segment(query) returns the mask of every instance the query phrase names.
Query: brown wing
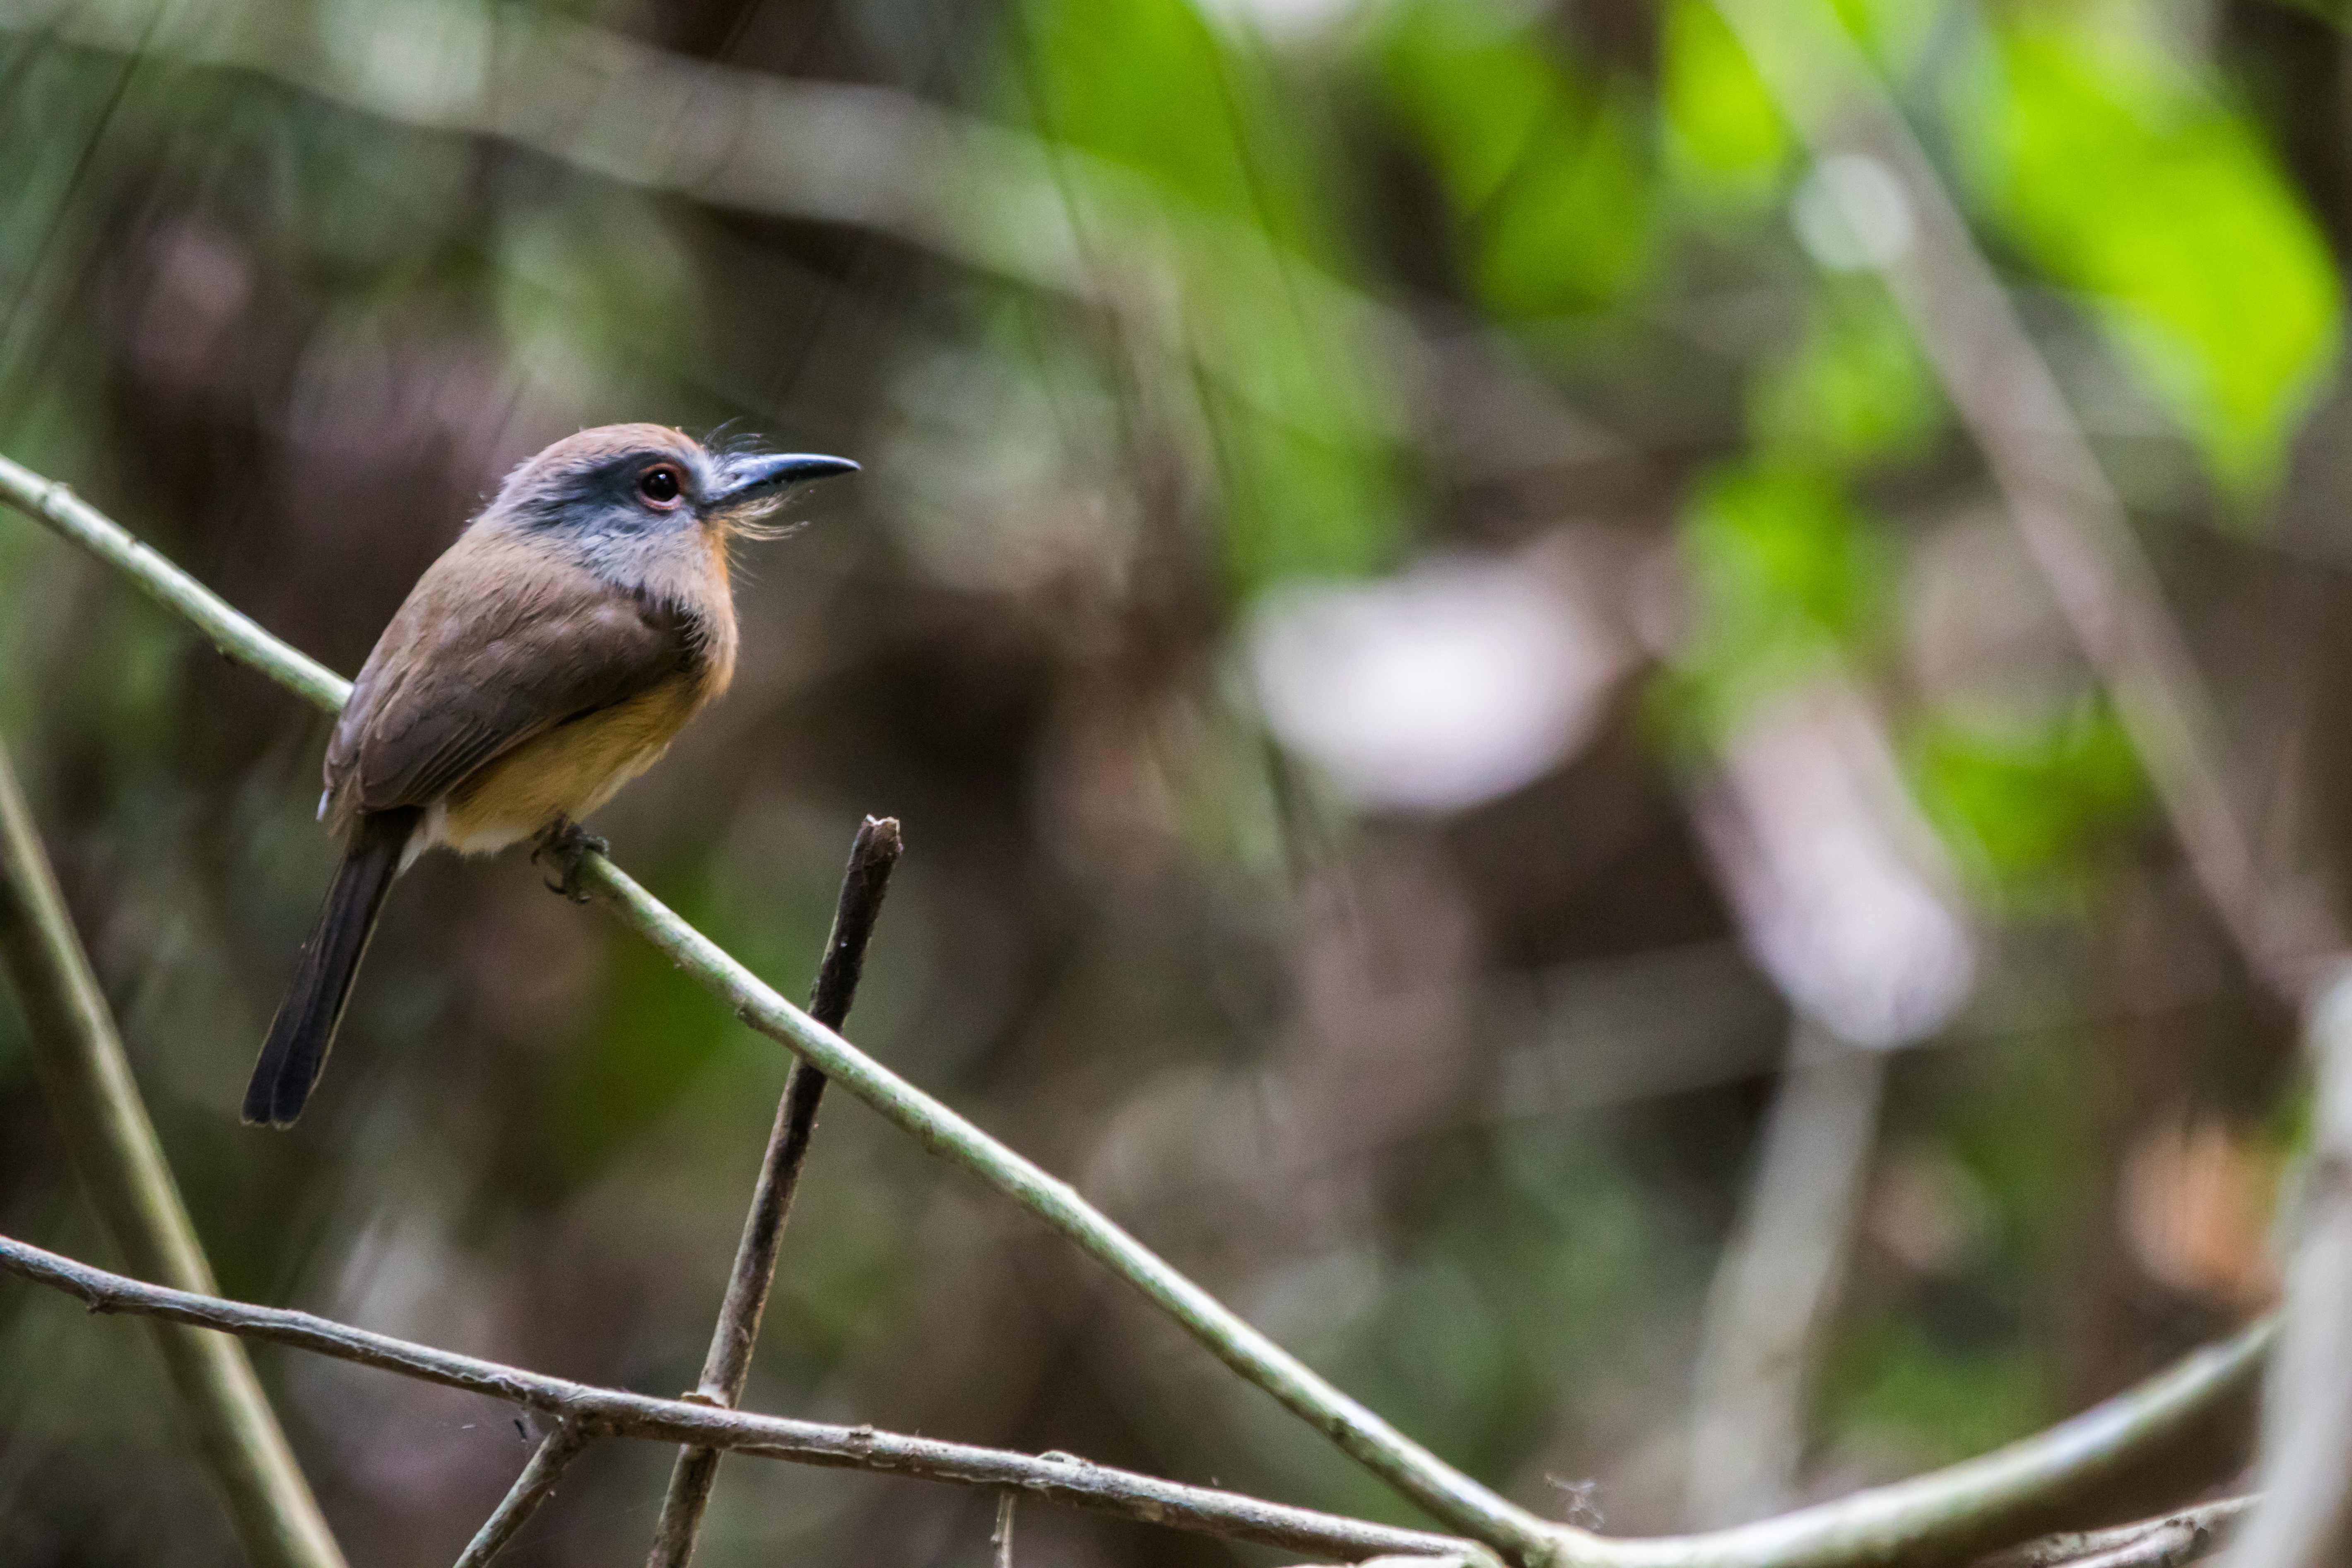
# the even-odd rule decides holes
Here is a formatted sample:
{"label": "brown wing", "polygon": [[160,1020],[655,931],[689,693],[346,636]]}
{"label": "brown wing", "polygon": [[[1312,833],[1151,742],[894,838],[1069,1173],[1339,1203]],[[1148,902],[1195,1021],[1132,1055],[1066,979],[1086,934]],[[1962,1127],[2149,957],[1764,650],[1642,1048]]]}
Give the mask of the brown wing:
{"label": "brown wing", "polygon": [[619,702],[693,668],[701,656],[696,626],[677,609],[616,591],[583,570],[518,560],[509,547],[473,548],[463,540],[423,577],[370,657],[328,751],[327,783],[344,806],[367,811],[432,804],[478,769],[549,727]]}

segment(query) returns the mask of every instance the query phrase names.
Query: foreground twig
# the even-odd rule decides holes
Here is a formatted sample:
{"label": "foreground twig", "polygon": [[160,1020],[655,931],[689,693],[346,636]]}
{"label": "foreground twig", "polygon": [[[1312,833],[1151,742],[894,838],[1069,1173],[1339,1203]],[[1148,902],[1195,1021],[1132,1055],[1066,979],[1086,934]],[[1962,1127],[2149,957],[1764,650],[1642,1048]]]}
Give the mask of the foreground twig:
{"label": "foreground twig", "polygon": [[2097,1531],[2059,1533],[2021,1545],[1984,1561],[1978,1568],[2178,1568],[2216,1553],[2234,1541],[2259,1499],[2241,1497],[2210,1502],[2137,1522]]}
{"label": "foreground twig", "polygon": [[[880,1431],[730,1411],[583,1384],[402,1341],[310,1315],[149,1286],[0,1236],[0,1268],[79,1297],[92,1310],[137,1312],[265,1340],[493,1396],[578,1422],[589,1433],[664,1440],[803,1463],[904,1473],[919,1479],[1019,1490],[1084,1510],[1355,1560],[1381,1553],[1492,1561],[1470,1542],[1357,1521],[1058,1457],[1049,1458]],[[1734,1530],[1687,1537],[1612,1541],[1579,1532],[1551,1562],[1609,1568],[1784,1568],[1886,1563],[1904,1550],[1942,1561],[1965,1545],[1985,1550],[2017,1537],[2016,1521],[2048,1512],[2082,1486],[2111,1479],[2149,1446],[2175,1436],[2250,1389],[2275,1332],[2267,1321],[2193,1353],[2149,1380],[2053,1428],[1960,1465]]]}
{"label": "foreground twig", "polygon": [[1000,1495],[995,1518],[995,1524],[991,1538],[993,1568],[1014,1568],[1013,1542],[1013,1528],[1017,1494],[1007,1490]]}
{"label": "foreground twig", "polygon": [[[110,1237],[131,1268],[203,1295],[218,1289],[138,1091],[111,1016],[65,907],[5,749],[0,747],[0,960],[17,995],[37,1073],[81,1183]],[[245,1552],[261,1568],[342,1568],[342,1559],[241,1347],[232,1341],[157,1323],[156,1339],[200,1457],[221,1487]]]}
{"label": "foreground twig", "polygon": [[552,1493],[570,1463],[585,1446],[590,1435],[584,1423],[565,1418],[541,1442],[516,1482],[457,1560],[456,1568],[484,1568]]}
{"label": "foreground twig", "polygon": [[[1045,1172],[876,1063],[784,999],[599,855],[583,866],[587,882],[612,900],[620,917],[733,1006],[739,1017],[789,1046],[940,1154],[970,1170],[1088,1252],[1241,1373],[1411,1497],[1519,1562],[1578,1568],[1813,1568],[1883,1563],[1901,1552],[1937,1556],[1996,1547],[2039,1525],[2084,1489],[2112,1479],[2251,1387],[2275,1331],[2266,1322],[2193,1354],[2164,1373],[2043,1433],[1953,1468],[1713,1535],[1614,1541],[1539,1519],[1459,1474],[1288,1355]],[[1076,1503],[1252,1539],[1299,1541],[1340,1556],[1429,1548],[1343,1545],[1324,1526],[1415,1536],[1132,1476],[1108,1489],[1047,1483],[1023,1456],[761,1418],[544,1380],[538,1386],[577,1391],[607,1426],[619,1400],[650,1436],[824,1463],[907,1468],[941,1479],[1014,1486]],[[148,593],[201,625],[219,647],[332,709],[347,687],[265,633],[66,489],[0,458],[0,502],[17,507],[132,574]],[[1287,1523],[1256,1535],[1200,1521],[1259,1516],[1318,1521],[1286,1535]],[[287,1322],[355,1333],[289,1313],[272,1329],[216,1325],[289,1340]],[[32,1249],[0,1242],[0,1265],[58,1281],[20,1261]],[[460,1358],[444,1358],[507,1380],[530,1376]],[[1442,1554],[1465,1550],[1462,1542],[1420,1534]],[[1176,1517],[1212,1498],[1217,1510]],[[1072,1474],[1123,1476],[1078,1464]],[[1133,1484],[1163,1489],[1139,1502]],[[477,1387],[443,1371],[418,1373]]]}
{"label": "foreground twig", "polygon": [[[781,1240],[826,1082],[824,1072],[803,1061],[793,1064],[785,1086],[697,1394],[722,1407],[734,1408],[740,1400],[774,1271]],[[812,996],[810,1015],[829,1028],[840,1029],[853,1004],[866,946],[903,842],[897,819],[866,817],[854,840],[831,933]],[[700,1447],[683,1451],[675,1464],[648,1563],[650,1568],[687,1568],[716,1475],[719,1452]]]}
{"label": "foreground twig", "polygon": [[572,1424],[582,1433],[691,1445],[806,1464],[898,1473],[924,1479],[1024,1491],[1080,1510],[1352,1560],[1385,1552],[1492,1562],[1475,1544],[1433,1532],[1390,1527],[1134,1473],[1064,1457],[1045,1458],[882,1431],[737,1412],[581,1384],[399,1340],[299,1311],[258,1306],[145,1284],[0,1236],[0,1268],[77,1296],[93,1312],[131,1312],[270,1342],[508,1401]]}

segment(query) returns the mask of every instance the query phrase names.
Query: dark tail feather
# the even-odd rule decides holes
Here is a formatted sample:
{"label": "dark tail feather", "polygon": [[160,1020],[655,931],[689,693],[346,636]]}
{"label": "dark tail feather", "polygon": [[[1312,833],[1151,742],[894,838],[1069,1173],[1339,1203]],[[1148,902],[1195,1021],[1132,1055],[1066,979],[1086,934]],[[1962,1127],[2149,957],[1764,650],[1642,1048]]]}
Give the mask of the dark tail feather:
{"label": "dark tail feather", "polygon": [[422,815],[413,807],[361,815],[310,938],[302,950],[297,974],[273,1021],[247,1092],[241,1115],[247,1123],[288,1127],[296,1121],[320,1075],[337,1030],[357,970],[391,885],[400,868],[403,852]]}

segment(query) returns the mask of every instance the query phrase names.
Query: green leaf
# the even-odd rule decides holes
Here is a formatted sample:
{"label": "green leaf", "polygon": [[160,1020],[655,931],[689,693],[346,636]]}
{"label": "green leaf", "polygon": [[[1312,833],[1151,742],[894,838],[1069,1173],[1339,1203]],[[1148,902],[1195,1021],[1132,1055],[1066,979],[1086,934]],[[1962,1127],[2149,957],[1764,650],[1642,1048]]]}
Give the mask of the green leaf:
{"label": "green leaf", "polygon": [[1626,95],[1591,86],[1532,29],[1474,0],[1420,0],[1399,10],[1384,42],[1384,77],[1392,100],[1422,144],[1460,220],[1471,279],[1482,300],[1504,315],[1536,316],[1589,309],[1613,300],[1636,282],[1649,252],[1653,195],[1648,155],[1641,129],[1647,112]]}
{"label": "green leaf", "polygon": [[1716,7],[1706,0],[1677,0],[1666,12],[1663,35],[1659,97],[1667,129],[1667,144],[1686,179],[1705,189],[1742,194],[1773,186],[1789,163],[1793,139],[1769,92]]}
{"label": "green leaf", "polygon": [[2117,719],[2103,702],[2087,699],[2055,714],[1941,714],[1931,720],[1911,743],[1909,770],[1923,809],[1962,866],[1987,891],[2035,904],[2067,897],[2094,884],[2100,842],[2137,818],[2147,799],[2137,758]]}
{"label": "green leaf", "polygon": [[[1001,97],[1050,142],[1150,175],[1138,191],[1113,191],[1076,161],[1063,167],[1061,192],[1097,265],[1108,274],[1130,272],[1139,298],[1165,292],[1173,279],[1182,339],[1207,376],[1137,341],[1120,346],[1139,361],[1120,373],[1141,383],[1118,394],[1167,416],[1141,436],[1157,441],[1206,437],[1221,488],[1223,563],[1235,598],[1245,598],[1276,576],[1353,574],[1379,569],[1397,554],[1404,516],[1393,443],[1406,423],[1370,322],[1336,303],[1317,275],[1337,274],[1333,196],[1339,184],[1264,62],[1184,0],[1138,0],[1108,8],[1075,0],[1024,0],[1012,11]],[[1171,411],[1196,397],[1202,429]]]}
{"label": "green leaf", "polygon": [[2342,305],[2334,266],[2318,229],[2254,134],[2137,36],[2116,25],[2011,10],[1956,100],[1956,131],[1977,195],[2033,260],[2061,282],[2090,293],[2125,360],[2181,423],[2222,487],[2246,500],[2264,494],[2280,478],[2286,443],[2334,358]]}

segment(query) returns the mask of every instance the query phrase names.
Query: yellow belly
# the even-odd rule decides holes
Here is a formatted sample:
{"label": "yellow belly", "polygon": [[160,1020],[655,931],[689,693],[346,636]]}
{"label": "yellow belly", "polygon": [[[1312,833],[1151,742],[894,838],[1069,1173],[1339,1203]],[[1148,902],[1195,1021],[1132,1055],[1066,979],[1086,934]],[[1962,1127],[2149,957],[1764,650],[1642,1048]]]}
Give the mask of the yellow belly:
{"label": "yellow belly", "polygon": [[472,774],[427,812],[424,843],[440,844],[465,854],[488,853],[534,837],[562,819],[580,821],[659,760],[678,731],[700,704],[704,687],[695,679],[680,679],[625,702],[543,731]]}

